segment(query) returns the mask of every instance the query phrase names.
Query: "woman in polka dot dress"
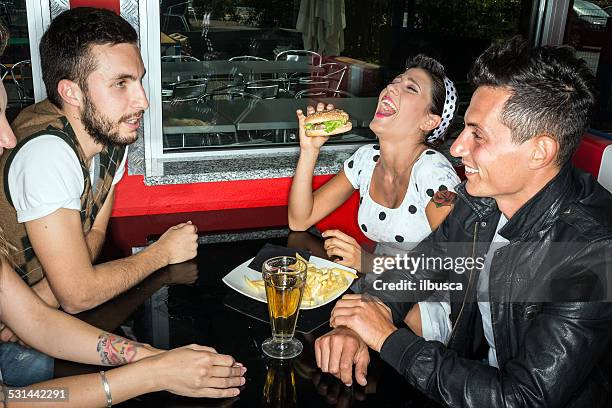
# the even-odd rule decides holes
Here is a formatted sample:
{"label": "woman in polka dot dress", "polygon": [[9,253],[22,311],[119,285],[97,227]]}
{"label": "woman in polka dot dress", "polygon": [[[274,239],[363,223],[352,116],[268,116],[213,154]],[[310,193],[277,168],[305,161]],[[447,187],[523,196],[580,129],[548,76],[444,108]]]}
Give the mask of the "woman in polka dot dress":
{"label": "woman in polka dot dress", "polygon": [[[313,172],[321,147],[329,137],[306,137],[304,130],[304,116],[301,110],[297,112],[300,128],[300,155],[289,198],[289,225],[292,230],[306,230],[336,209],[358,189],[360,193],[358,222],[363,233],[370,239],[378,243],[376,253],[395,254],[408,250],[430,234],[444,219],[452,208],[455,199],[454,188],[460,181],[450,162],[440,153],[430,148],[427,143],[442,139],[454,114],[457,97],[453,84],[445,75],[443,66],[432,58],[420,55],[408,62],[406,71],[398,76],[380,92],[378,107],[370,126],[379,139],[379,144],[366,145],[357,150],[344,164],[343,169],[325,185],[313,192],[312,187]],[[323,231],[326,254],[341,257],[337,262],[360,270],[363,251],[355,239],[338,230]],[[318,111],[334,108],[319,103]],[[308,107],[308,115],[314,112],[314,107]]]}
{"label": "woman in polka dot dress", "polygon": [[[289,225],[292,230],[306,230],[336,209],[358,189],[360,194],[358,222],[365,236],[378,243],[375,253],[393,255],[410,249],[436,229],[450,212],[456,198],[454,188],[460,181],[450,162],[440,153],[429,147],[430,143],[443,138],[454,115],[458,95],[453,84],[445,75],[443,66],[432,58],[420,55],[407,63],[407,69],[381,91],[376,113],[369,126],[379,139],[379,144],[361,146],[345,163],[342,170],[324,186],[313,192],[312,177],[321,146],[327,141],[328,137],[306,137],[304,129],[304,116],[301,110],[297,111],[300,128],[300,155],[289,197]],[[413,331],[429,340],[441,340],[450,329],[448,324],[434,324],[446,321],[450,308],[444,292],[436,293],[426,302],[421,302],[410,311],[405,321]],[[338,230],[323,231],[326,254],[340,257],[339,263],[361,270],[362,257],[368,257],[354,238]],[[331,105],[318,104],[316,110],[333,109]],[[312,114],[316,109],[309,106],[306,114]]]}

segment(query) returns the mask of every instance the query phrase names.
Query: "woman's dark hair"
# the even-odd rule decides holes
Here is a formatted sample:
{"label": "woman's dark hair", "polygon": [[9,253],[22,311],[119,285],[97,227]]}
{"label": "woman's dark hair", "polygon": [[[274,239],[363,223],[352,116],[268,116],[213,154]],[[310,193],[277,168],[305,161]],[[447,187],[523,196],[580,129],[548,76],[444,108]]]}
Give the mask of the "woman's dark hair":
{"label": "woman's dark hair", "polygon": [[[445,70],[442,64],[435,59],[422,54],[418,54],[407,61],[406,66],[406,70],[413,68],[419,68],[427,72],[432,82],[431,99],[430,112],[438,116],[442,116],[446,95],[446,90],[444,82],[444,78],[446,77]],[[444,136],[439,139],[443,140]]]}
{"label": "woman's dark hair", "polygon": [[511,129],[513,142],[520,144],[538,135],[549,135],[558,142],[559,148],[556,159],[556,164],[561,165],[570,160],[588,126],[595,103],[595,78],[585,61],[576,57],[575,52],[572,48],[563,46],[548,46],[532,49],[521,37],[515,37],[507,41],[492,45],[477,59],[469,75],[470,82],[477,87],[483,86],[507,88],[511,93],[500,116],[500,121]]}
{"label": "woman's dark hair", "polygon": [[87,90],[86,81],[87,77],[96,69],[96,59],[91,53],[91,47],[95,45],[113,45],[125,43],[137,44],[138,36],[133,27],[121,17],[109,10],[86,7],[82,7],[64,11],[53,20],[41,39],[40,46],[41,66],[48,99],[58,107],[62,107],[62,100],[57,90],[57,85],[63,78],[76,82],[83,90]]}

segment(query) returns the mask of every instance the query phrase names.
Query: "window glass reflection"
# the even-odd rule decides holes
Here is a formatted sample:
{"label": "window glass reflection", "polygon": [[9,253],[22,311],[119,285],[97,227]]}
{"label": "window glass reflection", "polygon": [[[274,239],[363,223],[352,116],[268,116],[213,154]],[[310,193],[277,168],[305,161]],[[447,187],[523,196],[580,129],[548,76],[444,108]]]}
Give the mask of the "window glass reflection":
{"label": "window glass reflection", "polygon": [[565,43],[576,48],[578,55],[585,60],[596,75],[599,98],[592,124],[594,128],[608,132],[612,132],[612,2],[606,1],[596,1],[574,0],[569,7],[565,36]]}
{"label": "window glass reflection", "polygon": [[1,0],[0,5],[0,20],[4,26],[8,28],[10,35],[8,45],[2,57],[2,64],[0,64],[0,75],[8,95],[7,117],[11,122],[23,108],[34,103],[34,91],[30,55],[27,17],[25,0]]}
{"label": "window glass reflection", "polygon": [[[329,144],[365,142],[375,139],[367,124],[374,114],[380,90],[402,70],[407,59],[419,53],[425,53],[440,60],[459,89],[459,117],[468,104],[471,91],[466,82],[467,72],[475,57],[493,41],[521,34],[528,36],[533,1],[519,0],[496,1],[358,0],[161,0],[160,11],[164,150],[168,152],[261,146],[295,145],[297,129],[295,110],[321,101],[334,104],[350,113],[353,124],[352,132],[331,138]],[[461,127],[459,118],[452,129],[456,132]]]}

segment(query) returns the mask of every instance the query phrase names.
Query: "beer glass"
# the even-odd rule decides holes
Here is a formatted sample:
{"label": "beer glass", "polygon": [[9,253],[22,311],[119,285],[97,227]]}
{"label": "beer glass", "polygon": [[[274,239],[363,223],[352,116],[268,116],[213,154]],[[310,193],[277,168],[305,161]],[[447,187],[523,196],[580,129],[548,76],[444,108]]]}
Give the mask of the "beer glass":
{"label": "beer glass", "polygon": [[301,352],[303,347],[300,341],[294,338],[294,333],[306,281],[307,267],[306,263],[292,256],[279,256],[267,260],[263,263],[262,272],[265,287],[272,332],[272,337],[263,342],[262,349],[265,354],[273,358],[282,359],[288,359],[298,356]]}

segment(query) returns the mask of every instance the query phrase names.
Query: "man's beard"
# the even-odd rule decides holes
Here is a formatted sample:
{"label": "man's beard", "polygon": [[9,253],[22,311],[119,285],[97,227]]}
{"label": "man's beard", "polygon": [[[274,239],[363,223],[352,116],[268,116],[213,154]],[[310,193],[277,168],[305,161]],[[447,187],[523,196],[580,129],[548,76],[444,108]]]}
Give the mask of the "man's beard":
{"label": "man's beard", "polygon": [[137,132],[135,138],[124,138],[119,132],[119,127],[122,122],[134,117],[136,114],[125,115],[115,122],[106,117],[103,113],[98,110],[90,99],[88,93],[84,92],[84,106],[80,113],[80,119],[87,133],[93,138],[96,143],[108,146],[114,145],[117,146],[126,146],[135,142],[138,137]]}

